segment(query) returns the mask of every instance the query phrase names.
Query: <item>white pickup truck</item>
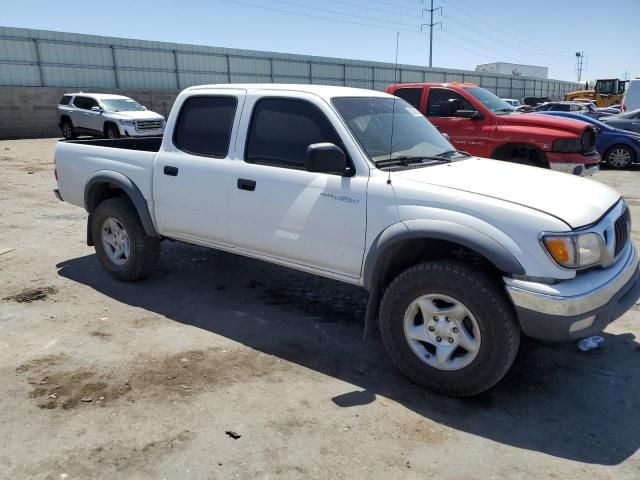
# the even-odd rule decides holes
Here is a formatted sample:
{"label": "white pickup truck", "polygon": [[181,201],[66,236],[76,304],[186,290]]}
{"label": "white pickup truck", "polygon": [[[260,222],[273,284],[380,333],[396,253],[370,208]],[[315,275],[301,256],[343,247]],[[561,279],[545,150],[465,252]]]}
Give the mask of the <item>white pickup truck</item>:
{"label": "white pickup truck", "polygon": [[365,334],[378,325],[385,345],[394,362],[412,380],[438,392],[458,396],[474,395],[495,385],[509,369],[518,350],[521,333],[543,340],[565,341],[597,333],[631,307],[640,294],[640,275],[637,250],[630,238],[630,212],[620,194],[598,182],[548,170],[471,157],[456,150],[418,111],[402,100],[380,92],[340,87],[270,85],[214,85],[188,88],[179,95],[169,117],[164,138],[75,141],[59,142],[55,154],[58,198],[84,208],[89,212],[87,244],[93,245],[104,268],[118,280],[134,281],[151,273],[158,259],[160,240],[169,238],[248,256],[364,287],[370,293],[365,322]]}

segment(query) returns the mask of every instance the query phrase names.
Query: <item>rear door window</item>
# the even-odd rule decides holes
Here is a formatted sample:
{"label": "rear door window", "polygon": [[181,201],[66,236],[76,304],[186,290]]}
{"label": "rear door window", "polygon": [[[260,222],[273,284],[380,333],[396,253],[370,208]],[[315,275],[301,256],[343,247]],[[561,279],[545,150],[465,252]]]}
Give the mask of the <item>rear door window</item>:
{"label": "rear door window", "polygon": [[88,97],[78,96],[79,97],[75,97],[74,102],[73,102],[76,107],[87,110],[91,110],[92,107],[97,106],[98,106],[98,104],[96,100]]}
{"label": "rear door window", "polygon": [[188,153],[196,155],[222,158],[227,157],[233,124],[237,107],[237,98],[233,96],[195,96],[187,99],[181,109],[174,132],[173,140],[176,147]]}
{"label": "rear door window", "polygon": [[395,91],[394,95],[404,100],[415,108],[419,110],[420,108],[420,104],[423,88],[419,87],[412,87],[410,88],[401,88]]}
{"label": "rear door window", "polygon": [[452,90],[443,88],[431,88],[429,91],[427,110],[427,116],[440,117],[450,117],[454,116],[455,110],[454,106],[458,103],[454,101],[458,99],[461,103],[461,110],[476,110],[471,103],[458,93]]}

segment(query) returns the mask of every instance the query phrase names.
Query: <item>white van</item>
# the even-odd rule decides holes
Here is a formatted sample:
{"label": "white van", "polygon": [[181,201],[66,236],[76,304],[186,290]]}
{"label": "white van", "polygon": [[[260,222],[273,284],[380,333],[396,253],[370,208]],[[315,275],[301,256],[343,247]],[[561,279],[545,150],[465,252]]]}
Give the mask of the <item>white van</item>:
{"label": "white van", "polygon": [[621,112],[628,112],[633,110],[640,109],[640,78],[629,80],[621,105]]}

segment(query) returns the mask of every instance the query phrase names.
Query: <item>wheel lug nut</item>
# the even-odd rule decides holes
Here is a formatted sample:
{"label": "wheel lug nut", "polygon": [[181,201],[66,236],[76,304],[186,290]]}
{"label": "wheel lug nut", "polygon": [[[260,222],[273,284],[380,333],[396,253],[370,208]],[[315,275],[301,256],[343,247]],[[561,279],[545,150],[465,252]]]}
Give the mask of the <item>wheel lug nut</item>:
{"label": "wheel lug nut", "polygon": [[455,327],[452,329],[453,333],[458,333],[458,331],[459,331],[457,327]]}
{"label": "wheel lug nut", "polygon": [[438,320],[439,322],[439,318],[438,316],[434,316],[433,319],[433,320],[437,322]]}
{"label": "wheel lug nut", "polygon": [[442,338],[438,336],[437,338],[436,336],[436,341],[439,342],[443,341],[442,340]]}
{"label": "wheel lug nut", "polygon": [[435,331],[435,327],[434,326],[430,326],[429,325],[428,330],[432,332]]}
{"label": "wheel lug nut", "polygon": [[454,342],[454,339],[450,337],[449,336],[448,341],[450,344]]}

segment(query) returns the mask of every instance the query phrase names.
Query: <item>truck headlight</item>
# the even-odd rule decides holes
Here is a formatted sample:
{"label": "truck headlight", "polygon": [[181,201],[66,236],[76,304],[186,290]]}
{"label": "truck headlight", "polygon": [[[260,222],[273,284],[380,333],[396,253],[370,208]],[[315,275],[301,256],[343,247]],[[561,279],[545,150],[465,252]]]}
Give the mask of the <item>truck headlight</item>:
{"label": "truck headlight", "polygon": [[119,120],[119,122],[121,125],[132,126],[135,124],[135,121],[131,120]]}
{"label": "truck headlight", "polygon": [[602,239],[597,233],[585,233],[576,235],[547,235],[542,238],[542,242],[552,258],[561,266],[567,268],[583,268],[595,265],[601,263],[603,259],[603,255],[606,249]]}
{"label": "truck headlight", "polygon": [[564,139],[558,139],[553,142],[553,151],[556,152],[567,153],[571,153],[580,152],[582,148],[581,139],[579,138],[566,138]]}

